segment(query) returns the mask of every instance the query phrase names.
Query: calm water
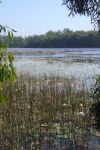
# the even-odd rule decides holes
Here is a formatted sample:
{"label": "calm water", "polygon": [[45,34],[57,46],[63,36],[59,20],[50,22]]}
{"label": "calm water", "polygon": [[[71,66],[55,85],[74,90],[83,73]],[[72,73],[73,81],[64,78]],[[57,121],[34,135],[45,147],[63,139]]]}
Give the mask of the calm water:
{"label": "calm water", "polygon": [[55,74],[63,76],[67,76],[69,77],[74,76],[76,79],[81,80],[92,80],[93,77],[99,74],[100,74],[100,48],[96,49],[86,49],[88,48],[82,49],[71,48],[61,49],[39,49],[33,48],[34,49],[17,48],[19,49],[12,48],[14,49],[8,49],[9,51],[13,51],[15,55],[15,60],[14,64],[16,68],[18,73],[26,73],[40,75],[45,73],[46,74]]}

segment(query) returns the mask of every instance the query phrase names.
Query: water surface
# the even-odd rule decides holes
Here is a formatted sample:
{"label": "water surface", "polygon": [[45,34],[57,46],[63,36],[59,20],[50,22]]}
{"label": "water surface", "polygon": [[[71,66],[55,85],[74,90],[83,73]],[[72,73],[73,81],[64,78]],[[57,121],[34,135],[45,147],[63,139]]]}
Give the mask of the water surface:
{"label": "water surface", "polygon": [[86,48],[75,48],[53,49],[39,49],[33,48],[29,49],[25,48],[11,48],[13,49],[8,49],[9,51],[13,51],[15,55],[15,60],[14,64],[16,68],[18,73],[28,73],[32,75],[36,74],[37,75],[48,74],[52,74],[64,76],[72,77],[72,76],[79,80],[92,80],[93,77],[99,74],[100,74],[100,48],[95,48],[90,49]]}

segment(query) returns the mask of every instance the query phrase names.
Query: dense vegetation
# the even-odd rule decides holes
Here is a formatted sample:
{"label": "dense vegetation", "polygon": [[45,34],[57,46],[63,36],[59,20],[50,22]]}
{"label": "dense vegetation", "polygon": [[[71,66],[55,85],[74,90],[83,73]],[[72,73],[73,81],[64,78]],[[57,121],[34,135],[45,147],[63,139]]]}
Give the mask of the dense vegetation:
{"label": "dense vegetation", "polygon": [[68,29],[64,29],[63,31],[55,31],[57,32],[52,31],[48,31],[47,33],[43,35],[39,35],[29,36],[24,38],[20,36],[14,38],[14,42],[9,43],[10,47],[14,47],[16,48],[20,47],[27,48],[74,48],[72,47],[77,48],[99,48],[100,46],[100,36],[98,32],[94,31],[86,31],[88,32],[82,31],[76,31],[74,32]]}
{"label": "dense vegetation", "polygon": [[91,146],[93,140],[89,139],[88,143],[86,136],[90,136],[96,135],[95,132],[91,126],[94,121],[92,117],[89,114],[89,109],[93,101],[91,100],[89,91],[85,85],[78,86],[77,81],[73,78],[70,79],[52,75],[49,76],[45,75],[37,77],[37,76],[22,75],[18,77],[16,81],[12,86],[7,83],[6,82],[0,92],[4,94],[8,97],[10,101],[7,105],[3,105],[0,108],[0,150],[30,150],[28,149],[35,150],[40,150],[61,149],[59,150],[67,149],[74,150],[78,149],[81,150],[87,145],[87,149],[93,150]]}

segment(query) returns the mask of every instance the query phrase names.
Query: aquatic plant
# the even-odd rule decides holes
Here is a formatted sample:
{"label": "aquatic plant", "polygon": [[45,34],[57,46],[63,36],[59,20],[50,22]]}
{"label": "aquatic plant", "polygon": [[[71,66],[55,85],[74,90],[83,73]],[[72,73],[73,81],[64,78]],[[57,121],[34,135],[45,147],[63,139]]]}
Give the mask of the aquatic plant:
{"label": "aquatic plant", "polygon": [[90,94],[87,88],[84,84],[81,87],[77,88],[77,80],[76,83],[74,78],[70,79],[53,75],[49,76],[45,75],[41,76],[34,76],[32,77],[28,75],[23,75],[18,77],[16,82],[11,85],[5,82],[5,85],[0,91],[8,96],[9,102],[7,105],[0,106],[0,149],[19,149],[32,146],[35,147],[32,149],[40,149],[47,143],[49,143],[49,147],[54,145],[62,147],[60,140],[61,138],[69,141],[69,146],[71,142],[77,146],[79,143],[83,145],[88,142],[82,139],[85,135],[89,135],[94,134],[94,132],[91,126],[92,120],[89,114],[89,108],[91,104]]}

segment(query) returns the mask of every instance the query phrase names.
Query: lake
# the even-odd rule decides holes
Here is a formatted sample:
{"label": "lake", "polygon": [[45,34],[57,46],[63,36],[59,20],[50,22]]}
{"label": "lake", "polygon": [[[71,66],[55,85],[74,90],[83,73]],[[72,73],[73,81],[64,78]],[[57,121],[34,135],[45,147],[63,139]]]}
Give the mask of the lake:
{"label": "lake", "polygon": [[36,75],[49,74],[47,75],[53,74],[62,76],[75,77],[77,80],[82,81],[89,81],[89,83],[91,83],[93,78],[97,75],[100,74],[100,48],[58,48],[55,49],[47,48],[9,48],[8,51],[13,51],[15,55],[15,60],[14,64],[17,70],[17,72],[18,74],[23,73],[23,74],[28,73],[32,75]]}

